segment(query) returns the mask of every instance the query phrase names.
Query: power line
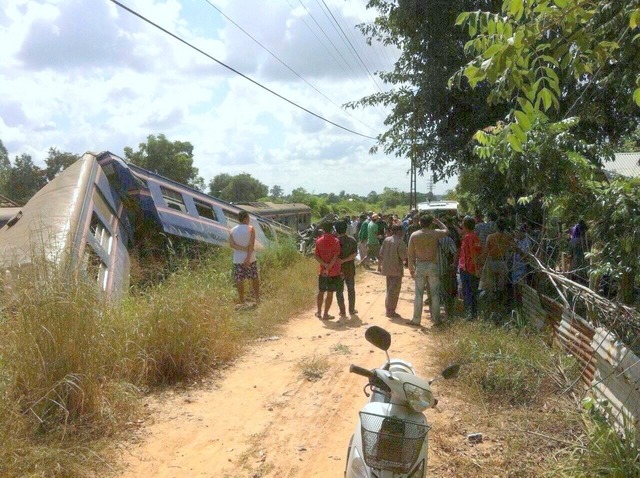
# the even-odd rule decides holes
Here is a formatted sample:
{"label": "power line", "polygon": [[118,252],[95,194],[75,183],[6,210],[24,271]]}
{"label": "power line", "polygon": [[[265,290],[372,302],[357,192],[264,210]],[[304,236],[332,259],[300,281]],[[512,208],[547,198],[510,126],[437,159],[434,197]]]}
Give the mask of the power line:
{"label": "power line", "polygon": [[222,15],[226,19],[239,29],[285,67],[330,102],[340,109],[345,113],[366,127],[375,132],[377,131],[366,124],[346,110],[326,95],[303,77],[282,60],[274,53],[227,15],[209,0],[203,0]]}
{"label": "power line", "polygon": [[307,12],[311,18],[324,35],[325,37],[333,47],[339,55],[355,76],[357,78],[356,72],[352,68],[350,63],[346,60],[340,51],[336,46],[328,35],[316,19],[315,17],[302,1],[303,0],[299,0],[299,2]]}
{"label": "power line", "polygon": [[321,120],[346,131],[368,139],[377,140],[377,138],[360,133],[338,124],[319,115],[272,90],[246,75],[212,56],[173,33],[160,26],[152,21],[116,0],[110,0],[111,2],[158,29],[184,44],[240,76],[263,89],[292,105]]}
{"label": "power line", "polygon": [[[306,11],[316,25],[322,32],[327,39],[331,44],[336,51],[349,67],[355,76],[356,74],[351,65],[347,61],[322,27],[313,14],[302,1],[303,0],[298,0],[300,4]],[[387,115],[378,103],[374,106],[384,115]]]}
{"label": "power line", "polygon": [[[333,59],[346,75],[348,76],[349,74],[345,68],[327,47],[324,42],[320,39],[314,30],[312,29],[304,18],[305,17],[300,17],[300,19],[311,33],[315,36],[319,43],[325,50]],[[287,1],[292,9],[297,8],[290,2],[292,1],[288,0]]]}
{"label": "power line", "polygon": [[[372,39],[372,46],[374,42],[380,51],[381,51],[387,62],[387,65],[383,65],[383,68],[389,69],[389,71],[393,71],[395,62],[391,59],[388,53],[385,45],[377,39]],[[366,17],[366,11],[368,10],[367,5],[367,0],[362,0],[359,3],[360,6]],[[382,66],[382,61],[381,64]]]}
{"label": "power line", "polygon": [[[346,41],[346,44],[351,47],[351,49],[355,55],[355,57],[366,71],[379,91],[382,92],[382,90],[375,79],[371,72],[355,48],[353,44],[346,34],[342,27],[333,13],[325,1],[326,0],[321,0],[324,6],[329,14],[335,25],[334,30],[337,27],[342,35]],[[318,0],[316,2],[320,5]]]}

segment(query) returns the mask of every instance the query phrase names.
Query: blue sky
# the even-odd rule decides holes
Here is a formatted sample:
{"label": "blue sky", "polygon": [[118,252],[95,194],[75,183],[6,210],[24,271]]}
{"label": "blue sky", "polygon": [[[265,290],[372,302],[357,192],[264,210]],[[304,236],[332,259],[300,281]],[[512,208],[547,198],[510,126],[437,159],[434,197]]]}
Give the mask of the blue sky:
{"label": "blue sky", "polygon": [[[164,134],[171,140],[190,141],[194,146],[195,164],[207,181],[217,174],[248,172],[270,187],[278,183],[287,193],[298,186],[314,192],[350,192],[363,194],[388,187],[409,190],[408,160],[367,152],[375,142],[329,125],[272,95],[133,16],[107,0],[3,0],[0,10],[0,136],[11,156],[28,153],[41,165],[50,146],[75,153],[109,150],[121,156],[126,145],[135,148],[150,134]],[[379,90],[329,19],[333,14],[370,72],[389,69],[399,52],[379,45],[367,46],[355,25],[373,18],[362,0],[123,0],[120,2],[290,100],[338,124],[370,136],[382,131],[386,110],[374,108],[346,112],[338,106]],[[216,6],[305,80],[295,75],[217,11]],[[435,192],[443,192],[453,185],[437,184]],[[419,190],[426,190],[426,180],[419,179]]]}

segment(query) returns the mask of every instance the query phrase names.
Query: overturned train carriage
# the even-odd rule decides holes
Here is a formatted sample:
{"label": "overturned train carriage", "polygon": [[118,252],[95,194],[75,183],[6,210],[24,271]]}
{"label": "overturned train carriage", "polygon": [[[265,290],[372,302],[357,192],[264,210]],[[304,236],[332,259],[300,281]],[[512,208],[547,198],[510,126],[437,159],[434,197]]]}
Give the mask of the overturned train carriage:
{"label": "overturned train carriage", "polygon": [[[108,152],[98,154],[88,153],[45,186],[23,207],[0,207],[0,218],[6,219],[0,230],[0,266],[5,276],[21,267],[27,267],[35,261],[42,260],[68,264],[76,271],[82,271],[97,281],[100,287],[112,295],[118,295],[128,287],[130,262],[129,251],[133,248],[145,248],[162,234],[218,245],[228,245],[229,230],[237,224],[240,208],[133,165]],[[281,235],[291,235],[291,230],[269,219],[250,214],[252,224],[256,230],[256,248],[261,249]]]}

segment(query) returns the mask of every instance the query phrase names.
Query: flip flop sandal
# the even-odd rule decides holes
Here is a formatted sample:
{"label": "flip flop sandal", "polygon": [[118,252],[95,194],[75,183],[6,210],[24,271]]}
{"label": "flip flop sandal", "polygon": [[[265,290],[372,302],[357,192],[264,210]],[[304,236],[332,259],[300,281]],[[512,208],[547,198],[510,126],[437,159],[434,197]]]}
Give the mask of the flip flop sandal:
{"label": "flip flop sandal", "polygon": [[326,315],[321,318],[321,320],[331,320],[335,319],[335,316],[330,315]]}

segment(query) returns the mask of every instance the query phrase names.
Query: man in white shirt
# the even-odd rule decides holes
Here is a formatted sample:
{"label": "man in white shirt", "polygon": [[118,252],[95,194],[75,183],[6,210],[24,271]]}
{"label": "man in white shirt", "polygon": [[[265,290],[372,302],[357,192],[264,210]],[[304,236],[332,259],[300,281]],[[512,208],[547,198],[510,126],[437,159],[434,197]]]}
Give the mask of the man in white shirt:
{"label": "man in white shirt", "polygon": [[233,256],[233,267],[234,279],[239,297],[238,304],[245,304],[244,285],[244,280],[251,280],[254,296],[256,303],[260,302],[259,280],[258,269],[254,250],[255,246],[255,230],[253,226],[249,225],[250,219],[248,212],[242,210],[238,216],[240,224],[234,227],[230,232],[229,239],[230,245],[234,251]]}

